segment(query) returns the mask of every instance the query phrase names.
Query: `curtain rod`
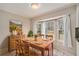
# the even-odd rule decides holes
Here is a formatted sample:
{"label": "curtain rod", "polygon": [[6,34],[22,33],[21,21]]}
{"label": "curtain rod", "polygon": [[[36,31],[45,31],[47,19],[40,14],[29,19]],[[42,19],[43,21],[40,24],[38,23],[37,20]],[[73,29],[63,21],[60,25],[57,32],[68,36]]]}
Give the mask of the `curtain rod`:
{"label": "curtain rod", "polygon": [[61,15],[63,16],[59,16],[51,18],[40,20],[38,21],[41,22],[47,21],[56,20],[61,18],[67,15]]}

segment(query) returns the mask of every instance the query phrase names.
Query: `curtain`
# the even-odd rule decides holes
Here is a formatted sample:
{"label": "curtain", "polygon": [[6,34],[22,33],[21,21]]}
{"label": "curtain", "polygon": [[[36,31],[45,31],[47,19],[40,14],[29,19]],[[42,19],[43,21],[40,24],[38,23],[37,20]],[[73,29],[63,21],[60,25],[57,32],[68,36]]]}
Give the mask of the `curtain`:
{"label": "curtain", "polygon": [[37,34],[37,23],[35,23],[37,22],[33,23],[33,34]]}
{"label": "curtain", "polygon": [[72,47],[72,43],[71,36],[71,20],[70,15],[66,15],[65,17],[64,15],[64,46],[67,47]]}
{"label": "curtain", "polygon": [[58,21],[54,20],[54,31],[53,36],[53,40],[57,41],[58,37],[57,32],[57,26],[58,28],[57,23],[57,22]]}
{"label": "curtain", "polygon": [[[41,33],[45,35],[46,34],[46,29],[45,31],[46,26],[46,22],[42,22],[41,27]],[[45,36],[43,37],[46,38]]]}

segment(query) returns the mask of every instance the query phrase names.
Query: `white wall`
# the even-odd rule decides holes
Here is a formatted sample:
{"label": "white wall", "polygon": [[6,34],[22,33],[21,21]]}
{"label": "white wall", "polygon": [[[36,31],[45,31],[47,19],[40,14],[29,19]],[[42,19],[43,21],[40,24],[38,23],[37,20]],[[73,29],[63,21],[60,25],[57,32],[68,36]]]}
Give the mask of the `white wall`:
{"label": "white wall", "polygon": [[[76,46],[75,33],[75,27],[76,21],[75,23],[76,15],[76,6],[75,5],[67,8],[61,8],[55,11],[50,12],[46,14],[42,15],[38,17],[33,18],[32,21],[33,19],[32,24],[33,24],[38,21],[41,20],[49,19],[50,18],[57,17],[63,15],[70,14],[71,16],[71,28],[72,34],[71,32],[72,36],[72,46],[74,47],[70,48],[65,49],[67,48],[62,48],[62,45],[55,42],[54,43],[55,48],[59,48],[58,49],[63,51],[64,52],[71,52],[73,54],[71,55],[76,55]],[[35,29],[34,27],[33,30]],[[33,27],[33,26],[32,25],[32,27]]]}
{"label": "white wall", "polygon": [[[77,4],[76,8],[77,6],[76,11],[76,27],[79,27],[79,4]],[[76,45],[78,45],[76,47],[77,51],[76,52],[78,57],[79,55],[79,42],[76,41]]]}
{"label": "white wall", "polygon": [[7,51],[8,45],[8,43],[7,36],[10,35],[9,28],[9,21],[12,20],[19,20],[17,21],[22,22],[23,27],[22,30],[23,28],[23,33],[26,34],[27,34],[30,29],[30,20],[20,16],[12,14],[11,13],[0,10],[0,54],[1,54]]}

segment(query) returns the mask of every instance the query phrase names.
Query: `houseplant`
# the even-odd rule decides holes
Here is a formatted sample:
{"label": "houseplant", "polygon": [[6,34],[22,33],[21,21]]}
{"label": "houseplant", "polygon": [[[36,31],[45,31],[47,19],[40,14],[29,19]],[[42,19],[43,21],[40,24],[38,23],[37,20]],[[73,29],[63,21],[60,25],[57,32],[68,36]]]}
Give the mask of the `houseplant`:
{"label": "houseplant", "polygon": [[16,30],[17,26],[15,24],[11,24],[10,27],[10,31],[12,35],[16,35],[17,34]]}
{"label": "houseplant", "polygon": [[29,31],[27,36],[29,37],[33,37],[33,31],[31,30]]}

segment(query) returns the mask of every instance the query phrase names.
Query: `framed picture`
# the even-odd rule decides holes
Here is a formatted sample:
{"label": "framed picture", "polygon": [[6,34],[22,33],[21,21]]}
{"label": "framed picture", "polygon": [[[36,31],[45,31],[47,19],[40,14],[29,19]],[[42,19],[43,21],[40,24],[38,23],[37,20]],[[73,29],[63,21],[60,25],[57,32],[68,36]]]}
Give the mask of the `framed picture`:
{"label": "framed picture", "polygon": [[9,23],[9,29],[10,33],[15,32],[20,33],[18,32],[22,32],[22,23],[18,21],[14,20],[11,20]]}

